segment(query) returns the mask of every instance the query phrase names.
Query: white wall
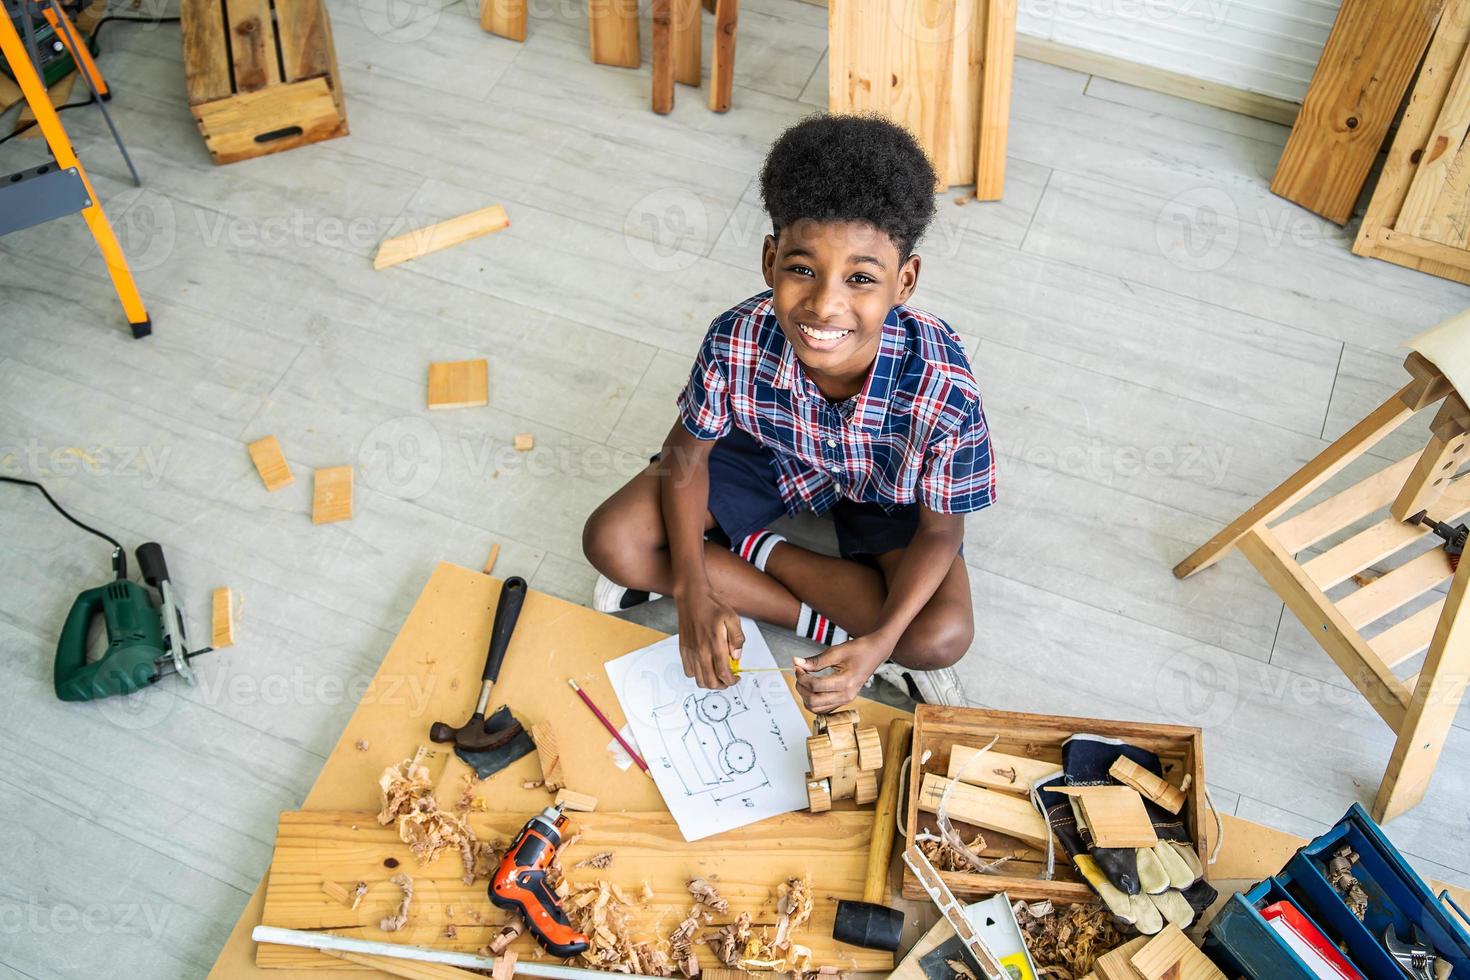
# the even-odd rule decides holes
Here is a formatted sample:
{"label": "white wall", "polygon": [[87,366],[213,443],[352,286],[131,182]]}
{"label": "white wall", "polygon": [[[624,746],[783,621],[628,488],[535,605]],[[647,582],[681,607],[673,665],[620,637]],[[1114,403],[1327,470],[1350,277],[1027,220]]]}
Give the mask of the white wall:
{"label": "white wall", "polygon": [[1293,101],[1302,99],[1337,11],[1339,0],[1019,0],[1018,31],[1048,40]]}

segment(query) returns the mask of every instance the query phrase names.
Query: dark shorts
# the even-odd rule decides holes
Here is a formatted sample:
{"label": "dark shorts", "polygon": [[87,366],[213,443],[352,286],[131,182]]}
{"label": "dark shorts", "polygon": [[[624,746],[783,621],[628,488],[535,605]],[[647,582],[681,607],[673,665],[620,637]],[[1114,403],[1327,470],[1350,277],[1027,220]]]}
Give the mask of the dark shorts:
{"label": "dark shorts", "polygon": [[[741,429],[732,428],[728,435],[716,441],[709,459],[710,482],[709,509],[721,531],[734,543],[765,527],[788,513],[778,489],[776,465],[773,454]],[[873,556],[908,547],[918,526],[919,510],[916,504],[889,506],[842,499],[830,511],[836,530],[839,552],[843,558],[877,566]]]}

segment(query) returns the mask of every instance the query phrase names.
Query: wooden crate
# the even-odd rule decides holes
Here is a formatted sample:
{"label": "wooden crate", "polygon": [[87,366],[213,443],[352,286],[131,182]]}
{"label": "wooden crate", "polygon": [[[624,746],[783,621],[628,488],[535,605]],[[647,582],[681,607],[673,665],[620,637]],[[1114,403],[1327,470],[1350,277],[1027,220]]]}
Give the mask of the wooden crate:
{"label": "wooden crate", "polygon": [[[919,789],[925,773],[946,774],[953,745],[982,746],[999,735],[993,750],[1060,765],[1062,744],[1073,735],[1083,733],[1115,738],[1157,753],[1164,767],[1165,778],[1177,787],[1186,773],[1193,778],[1181,813],[1203,864],[1207,859],[1203,829],[1207,827],[1204,794],[1198,789],[1204,785],[1202,732],[1199,728],[925,705],[916,709],[907,808],[907,846],[912,846],[919,831],[938,832],[934,814],[918,811]],[[1013,899],[1032,901],[1047,899],[1064,904],[1096,901],[1096,893],[1074,870],[1065,851],[1057,844],[1054,879],[1044,880],[1044,854],[1022,841],[995,832],[953,822],[962,837],[982,833],[988,846],[980,853],[985,857],[1018,854],[995,873],[941,872],[941,876],[958,898],[978,898],[1004,891]],[[903,897],[919,900],[927,896],[912,872],[904,868]]]}
{"label": "wooden crate", "polygon": [[348,134],[348,127],[329,20],[321,0],[182,0],[180,10],[188,102],[214,162],[222,165]]}

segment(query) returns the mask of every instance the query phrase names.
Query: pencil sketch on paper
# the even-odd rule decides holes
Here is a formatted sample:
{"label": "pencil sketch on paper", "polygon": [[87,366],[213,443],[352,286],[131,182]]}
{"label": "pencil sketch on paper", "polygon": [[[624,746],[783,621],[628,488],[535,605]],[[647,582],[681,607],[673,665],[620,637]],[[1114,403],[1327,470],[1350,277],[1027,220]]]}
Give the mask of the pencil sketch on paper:
{"label": "pencil sketch on paper", "polygon": [[[721,691],[703,690],[684,674],[675,636],[606,664],[615,692],[662,795],[687,839],[692,840],[806,806],[805,786],[807,726],[785,681],[776,673],[745,673],[733,687]],[[747,642],[741,660],[747,668],[775,666],[774,659],[754,623],[745,620]]]}

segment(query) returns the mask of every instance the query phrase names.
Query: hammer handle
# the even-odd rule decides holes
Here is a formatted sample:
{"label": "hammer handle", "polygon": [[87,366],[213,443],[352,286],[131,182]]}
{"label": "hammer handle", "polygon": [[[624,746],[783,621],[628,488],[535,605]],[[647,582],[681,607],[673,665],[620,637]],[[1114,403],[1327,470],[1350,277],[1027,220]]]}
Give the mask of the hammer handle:
{"label": "hammer handle", "polygon": [[910,756],[913,728],[912,723],[905,719],[894,719],[890,724],[886,743],[883,748],[884,766],[881,785],[874,812],[863,898],[865,902],[883,904],[886,897],[893,842],[896,834],[895,817],[898,800],[900,776],[904,760]]}
{"label": "hammer handle", "polygon": [[496,682],[500,671],[526,595],[527,583],[522,577],[514,576],[504,580],[496,609],[486,663],[482,675],[482,681]]}

